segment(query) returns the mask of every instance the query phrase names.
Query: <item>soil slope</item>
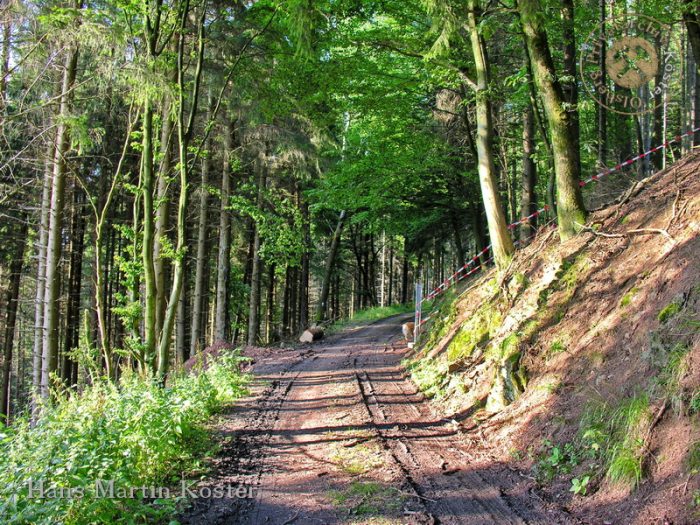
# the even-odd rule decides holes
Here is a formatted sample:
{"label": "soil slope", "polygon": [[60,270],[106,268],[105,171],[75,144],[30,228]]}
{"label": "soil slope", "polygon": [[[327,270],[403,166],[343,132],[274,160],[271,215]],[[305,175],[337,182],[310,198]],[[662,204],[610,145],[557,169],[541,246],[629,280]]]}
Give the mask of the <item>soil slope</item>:
{"label": "soil slope", "polygon": [[612,204],[590,214],[587,230],[562,246],[553,229],[544,229],[530,245],[519,252],[508,270],[499,276],[492,271],[450,293],[437,307],[411,365],[413,377],[446,416],[458,420],[466,436],[478,435],[483,444],[479,451],[533,478],[533,487],[546,501],[555,502],[584,523],[700,523],[700,430],[700,153],[684,158],[668,170],[635,183]]}

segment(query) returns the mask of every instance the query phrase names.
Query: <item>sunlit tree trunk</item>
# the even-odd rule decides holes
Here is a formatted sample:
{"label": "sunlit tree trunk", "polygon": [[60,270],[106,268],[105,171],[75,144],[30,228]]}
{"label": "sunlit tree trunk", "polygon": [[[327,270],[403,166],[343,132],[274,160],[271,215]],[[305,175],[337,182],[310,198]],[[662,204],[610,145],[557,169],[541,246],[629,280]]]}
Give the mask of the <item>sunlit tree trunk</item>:
{"label": "sunlit tree trunk", "polygon": [[491,105],[488,92],[490,87],[489,66],[484,39],[480,32],[479,26],[481,14],[479,0],[469,0],[467,17],[471,45],[475,63],[476,75],[476,115],[477,125],[476,142],[478,157],[478,169],[482,195],[485,208],[494,257],[497,266],[502,268],[507,265],[514,251],[514,246],[508,231],[506,219],[501,202],[498,189],[498,182],[494,162],[493,139],[493,129]]}
{"label": "sunlit tree trunk", "polygon": [[554,158],[554,163],[557,185],[557,211],[560,239],[566,240],[575,234],[580,228],[577,224],[585,224],[586,213],[579,183],[580,173],[580,159],[576,131],[575,108],[567,109],[560,82],[558,81],[546,34],[541,24],[541,18],[544,12],[538,0],[518,0],[518,8],[520,15],[529,59],[531,63],[534,80],[541,95],[547,121],[550,129]]}
{"label": "sunlit tree trunk", "polygon": [[63,80],[58,113],[52,176],[46,258],[43,323],[42,368],[40,387],[40,393],[43,398],[49,397],[51,375],[58,370],[60,276],[59,267],[61,257],[66,175],[67,169],[66,155],[70,147],[70,138],[67,120],[69,115],[73,95],[72,91],[76,76],[79,49],[73,46],[68,48],[64,65]]}

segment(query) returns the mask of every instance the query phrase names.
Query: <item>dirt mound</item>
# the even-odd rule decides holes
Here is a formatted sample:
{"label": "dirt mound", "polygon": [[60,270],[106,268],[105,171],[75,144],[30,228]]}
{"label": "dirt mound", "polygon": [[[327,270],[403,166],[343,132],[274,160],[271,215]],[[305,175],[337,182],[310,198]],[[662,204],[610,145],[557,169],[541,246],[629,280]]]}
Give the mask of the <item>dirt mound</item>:
{"label": "dirt mound", "polygon": [[529,246],[519,251],[510,267],[498,276],[493,270],[444,299],[424,331],[409,369],[415,382],[449,416],[459,422],[467,436],[477,435],[484,454],[529,472],[543,497],[562,505],[587,523],[697,523],[700,519],[700,417],[700,153],[682,159],[670,169],[633,184],[615,203],[592,213],[584,232],[562,245],[553,229],[543,230]]}

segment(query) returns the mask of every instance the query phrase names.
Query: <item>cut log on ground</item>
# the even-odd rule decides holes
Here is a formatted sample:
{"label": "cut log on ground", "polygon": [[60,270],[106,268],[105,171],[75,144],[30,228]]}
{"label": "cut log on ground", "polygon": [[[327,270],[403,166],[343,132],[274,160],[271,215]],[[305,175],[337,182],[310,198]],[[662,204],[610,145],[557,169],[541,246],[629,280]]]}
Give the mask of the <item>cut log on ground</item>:
{"label": "cut log on ground", "polygon": [[311,327],[303,332],[299,339],[300,343],[311,343],[319,340],[323,338],[324,332],[322,328],[318,327]]}

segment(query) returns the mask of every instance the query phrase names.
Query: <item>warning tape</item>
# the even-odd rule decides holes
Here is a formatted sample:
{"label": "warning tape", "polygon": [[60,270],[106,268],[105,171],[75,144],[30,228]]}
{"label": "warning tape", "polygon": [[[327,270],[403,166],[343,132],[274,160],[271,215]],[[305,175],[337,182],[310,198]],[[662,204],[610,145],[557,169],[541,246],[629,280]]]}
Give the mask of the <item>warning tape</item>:
{"label": "warning tape", "polygon": [[[684,137],[692,135],[700,131],[700,126],[676,136],[653,148],[604,171],[592,176],[578,184],[582,187],[593,182],[597,182],[600,178],[618,171],[660,150],[664,149],[673,143],[680,142]],[[422,302],[432,299],[449,289],[454,283],[458,282],[471,275],[480,269],[480,266],[476,266],[466,273],[462,273],[476,263],[478,259],[484,255],[491,249],[492,245],[490,244],[467,262],[448,278],[426,295]],[[510,230],[514,230],[518,225],[529,223],[530,220],[550,210],[547,204],[543,208],[539,209],[531,214],[512,223],[506,227]],[[430,316],[420,322],[421,325],[426,323],[430,318]],[[483,262],[485,264],[491,261],[493,257]]]}

